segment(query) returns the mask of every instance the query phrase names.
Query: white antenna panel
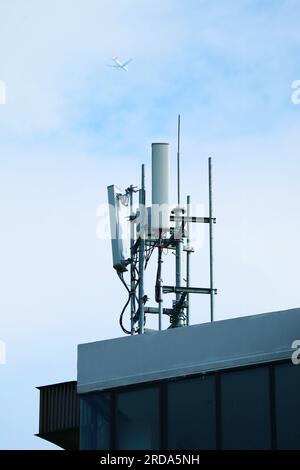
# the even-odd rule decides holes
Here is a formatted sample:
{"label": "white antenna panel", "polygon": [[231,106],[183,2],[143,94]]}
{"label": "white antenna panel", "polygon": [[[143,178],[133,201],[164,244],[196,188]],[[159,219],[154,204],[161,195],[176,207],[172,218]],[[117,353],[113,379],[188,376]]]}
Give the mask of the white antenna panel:
{"label": "white antenna panel", "polygon": [[125,195],[123,190],[114,185],[112,185],[107,187],[108,191],[109,214],[110,218],[111,239],[113,262],[113,266],[118,272],[128,271],[126,266],[130,257],[129,248],[129,241],[128,237],[129,231],[129,209],[128,205],[129,201],[129,197]]}

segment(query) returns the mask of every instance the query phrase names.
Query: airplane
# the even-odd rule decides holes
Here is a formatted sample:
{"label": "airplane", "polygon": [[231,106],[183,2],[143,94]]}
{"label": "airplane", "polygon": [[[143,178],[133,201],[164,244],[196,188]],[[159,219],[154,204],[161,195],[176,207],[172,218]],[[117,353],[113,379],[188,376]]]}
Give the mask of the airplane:
{"label": "airplane", "polygon": [[128,70],[127,65],[133,60],[131,59],[130,59],[123,63],[119,61],[118,57],[117,56],[113,56],[112,59],[115,63],[114,65],[107,65],[114,68],[121,69],[127,72],[128,72]]}

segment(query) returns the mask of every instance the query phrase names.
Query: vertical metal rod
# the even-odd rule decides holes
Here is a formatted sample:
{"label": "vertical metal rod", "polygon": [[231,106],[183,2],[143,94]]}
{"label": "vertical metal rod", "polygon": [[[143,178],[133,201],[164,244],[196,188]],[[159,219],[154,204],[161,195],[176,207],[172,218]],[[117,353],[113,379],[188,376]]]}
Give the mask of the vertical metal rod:
{"label": "vertical metal rod", "polygon": [[130,225],[130,241],[131,263],[130,273],[131,283],[130,287],[131,289],[131,335],[134,335],[134,326],[135,304],[136,299],[135,294],[135,286],[136,282],[135,277],[135,266],[134,255],[133,251],[135,242],[134,225],[133,218],[133,199],[134,189],[132,185],[129,189],[130,191],[129,195],[130,197],[130,220],[131,218]]}
{"label": "vertical metal rod", "polygon": [[[190,222],[187,222],[187,244],[186,261],[186,286],[190,288],[190,256],[191,252],[189,251],[190,249]],[[190,322],[190,310],[189,303],[190,297],[188,293],[186,299],[187,300],[186,319],[187,326],[189,326]],[[188,194],[187,199],[187,217],[190,217],[190,206],[191,198]]]}
{"label": "vertical metal rod", "polygon": [[[181,222],[177,220],[176,225],[177,242],[176,245],[176,287],[181,287],[181,270],[182,248],[181,223]],[[180,204],[181,200],[180,193],[180,144],[181,124],[180,113],[178,116],[177,147],[177,206],[175,215],[180,216],[181,214]],[[176,297],[176,301],[180,301],[181,294],[177,292]]]}
{"label": "vertical metal rod", "polygon": [[[179,236],[182,228],[179,219],[176,223],[176,230],[175,228],[178,237],[176,241],[176,287],[181,287],[181,269],[182,249],[182,240]],[[176,300],[179,300],[181,296],[180,292],[176,293]],[[179,217],[179,210],[178,210],[177,213]]]}
{"label": "vertical metal rod", "polygon": [[139,258],[139,334],[144,334],[144,321],[145,317],[144,306],[144,269],[145,247],[145,227],[144,229],[145,221],[145,204],[146,200],[145,195],[145,166],[143,163],[142,167],[141,178],[141,188],[139,192],[139,197],[140,223],[140,235]]}
{"label": "vertical metal rod", "polygon": [[177,198],[178,208],[180,205],[180,199],[181,201],[180,192],[180,138],[181,126],[181,122],[180,113],[178,116],[178,123],[177,142]]}
{"label": "vertical metal rod", "polygon": [[159,306],[158,304],[159,310],[159,331],[163,330],[162,329],[162,324],[163,306],[163,301],[162,282],[162,274],[161,276],[162,270],[162,257],[160,254],[159,261],[159,265],[160,263],[159,270],[160,274],[159,283]]}
{"label": "vertical metal rod", "polygon": [[212,160],[210,156],[208,160],[209,192],[209,247],[210,269],[210,291],[211,289],[210,296],[210,319],[212,323],[214,320],[214,267],[213,262],[214,264],[214,259],[213,240],[214,242],[213,233],[213,211],[212,178]]}
{"label": "vertical metal rod", "polygon": [[[162,300],[159,303],[159,331],[163,330],[162,329],[162,321],[163,305]],[[162,283],[160,283],[160,298],[162,299]]]}
{"label": "vertical metal rod", "polygon": [[[176,287],[181,287],[181,278],[182,278],[181,274],[182,252],[182,233],[181,235],[182,225],[180,219],[176,223],[175,228],[177,240],[176,241]],[[180,201],[181,203],[180,190],[180,144],[181,124],[180,115],[178,115],[178,127],[177,142],[178,146],[177,151],[177,207],[175,211],[175,215],[178,215],[178,220],[181,214]],[[180,302],[181,295],[179,291],[176,295],[176,302]],[[177,326],[182,326],[182,319],[178,319]]]}

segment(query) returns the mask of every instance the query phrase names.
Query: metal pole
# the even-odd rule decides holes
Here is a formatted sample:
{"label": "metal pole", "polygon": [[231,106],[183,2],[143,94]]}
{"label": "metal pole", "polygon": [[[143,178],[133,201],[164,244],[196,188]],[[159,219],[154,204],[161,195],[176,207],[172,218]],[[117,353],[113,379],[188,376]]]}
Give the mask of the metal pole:
{"label": "metal pole", "polygon": [[[176,223],[176,232],[177,236],[176,251],[176,287],[181,287],[181,265],[182,249],[181,222],[178,220]],[[177,144],[177,207],[175,215],[179,216],[181,215],[180,202],[181,198],[180,197],[180,140],[181,126],[180,113],[178,116],[178,121]],[[179,292],[176,295],[176,301],[179,301],[181,296]]]}
{"label": "metal pole", "polygon": [[177,144],[177,198],[178,208],[180,205],[180,138],[181,126],[181,122],[180,113],[178,116],[178,125]]}
{"label": "metal pole", "polygon": [[145,245],[145,233],[144,231],[145,217],[145,166],[143,163],[142,167],[141,178],[141,188],[139,192],[139,197],[140,223],[140,236],[139,259],[139,334],[144,334],[144,320],[145,316],[144,309],[144,267]]}
{"label": "metal pole", "polygon": [[212,184],[212,161],[210,156],[208,160],[209,186],[209,247],[210,269],[210,319],[212,323],[214,320],[214,268],[213,264],[214,260],[213,255],[214,255],[213,246],[213,207]]}
{"label": "metal pole", "polygon": [[[179,218],[182,214],[180,206],[181,199],[180,196],[180,140],[181,126],[180,115],[178,115],[178,139],[177,144],[178,142],[177,155],[177,207],[174,214],[178,216],[178,220],[175,225],[176,237],[176,287],[181,287],[181,281],[182,277],[181,273],[182,255],[182,242],[183,244],[182,235],[182,224]],[[176,326],[184,326],[181,315],[178,319]],[[178,303],[181,298],[181,294],[179,291],[176,295],[176,302]]]}
{"label": "metal pole", "polygon": [[[181,267],[182,247],[182,239],[181,237],[179,238],[182,229],[180,221],[176,221],[176,232],[178,239],[177,237],[176,244],[176,287],[181,287]],[[182,294],[178,293],[176,295],[176,300],[179,301]],[[178,211],[179,213],[179,208]]]}
{"label": "metal pole", "polygon": [[[190,249],[190,222],[187,222],[187,250],[188,250],[186,254],[186,285],[188,289],[190,286],[190,256],[191,252],[189,251]],[[190,297],[188,292],[186,299],[187,301],[187,307],[186,312],[187,316],[186,318],[187,326],[189,326],[190,322],[190,314],[189,299]],[[191,198],[188,194],[187,199],[187,217],[190,217],[190,206]]]}
{"label": "metal pole", "polygon": [[159,264],[160,262],[159,273],[160,271],[159,288],[159,306],[158,304],[159,312],[159,331],[163,330],[162,329],[162,324],[163,306],[163,302],[162,279],[162,275],[161,277],[162,269],[162,257],[160,254]]}
{"label": "metal pole", "polygon": [[134,192],[133,190],[133,186],[130,186],[129,190],[130,190],[129,197],[130,195],[130,218],[131,222],[130,231],[130,240],[131,262],[130,274],[131,278],[131,335],[134,335],[134,325],[135,305],[135,286],[136,282],[135,277],[135,269],[134,252],[135,238],[134,233],[133,210],[133,196]]}
{"label": "metal pole", "polygon": [[162,317],[163,311],[162,294],[162,283],[160,283],[160,295],[161,301],[159,303],[159,331],[163,330],[162,329]]}

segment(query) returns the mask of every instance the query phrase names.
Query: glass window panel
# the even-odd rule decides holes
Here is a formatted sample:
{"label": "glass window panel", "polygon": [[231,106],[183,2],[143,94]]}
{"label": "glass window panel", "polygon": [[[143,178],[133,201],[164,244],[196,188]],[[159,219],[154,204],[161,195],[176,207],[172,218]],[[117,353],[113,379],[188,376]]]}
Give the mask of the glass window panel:
{"label": "glass window panel", "polygon": [[221,375],[221,441],[223,449],[271,449],[270,404],[269,381],[269,372],[268,368],[258,367],[260,368],[247,369],[231,372],[226,372]]}
{"label": "glass window panel", "polygon": [[168,385],[168,449],[173,450],[177,450],[214,449],[216,446],[215,383],[215,376],[203,376],[203,377],[170,382]]}
{"label": "glass window panel", "polygon": [[115,430],[116,440],[116,449],[125,450],[155,450],[159,449],[159,391],[155,386],[150,388],[118,393],[116,399],[116,426]]}
{"label": "glass window panel", "polygon": [[283,364],[275,366],[275,393],[276,415],[277,439],[277,445],[278,449],[300,449],[300,402],[299,398],[300,384],[300,365],[297,366],[291,363],[287,364]]}
{"label": "glass window panel", "polygon": [[85,450],[109,450],[110,446],[111,418],[111,396],[107,393],[97,393],[95,394],[85,395],[81,397],[80,402],[80,449]]}

